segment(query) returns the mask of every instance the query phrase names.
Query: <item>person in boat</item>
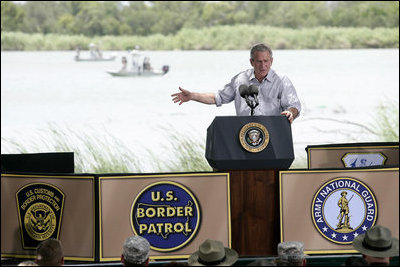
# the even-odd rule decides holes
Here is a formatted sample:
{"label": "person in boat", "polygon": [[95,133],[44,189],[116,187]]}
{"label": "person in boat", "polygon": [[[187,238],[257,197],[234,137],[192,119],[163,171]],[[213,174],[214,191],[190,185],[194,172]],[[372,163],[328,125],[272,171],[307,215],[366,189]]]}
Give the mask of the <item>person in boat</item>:
{"label": "person in boat", "polygon": [[296,92],[295,88],[292,83],[286,75],[281,75],[275,72],[271,67],[273,60],[272,50],[266,45],[262,43],[253,46],[250,52],[250,63],[253,68],[241,72],[232,78],[230,82],[221,90],[216,93],[199,93],[190,91],[179,87],[180,92],[171,95],[173,102],[181,104],[191,100],[206,104],[214,104],[218,106],[234,101],[237,115],[242,116],[248,116],[253,111],[241,95],[239,88],[242,85],[254,85],[258,87],[258,93],[257,98],[254,98],[258,104],[254,109],[254,115],[285,115],[291,124],[299,115],[301,110],[301,104]]}
{"label": "person in boat", "polygon": [[96,54],[96,58],[101,59],[103,58],[103,54],[102,53],[98,47],[96,47],[95,54]]}
{"label": "person in boat", "polygon": [[123,55],[121,62],[122,62],[122,66],[120,70],[118,71],[121,72],[126,72],[128,71],[127,66],[127,58],[124,56]]}
{"label": "person in boat", "polygon": [[80,56],[80,48],[78,45],[76,48],[76,55],[75,56],[76,60],[78,60]]}
{"label": "person in boat", "polygon": [[145,57],[143,61],[143,70],[146,71],[151,71],[150,57],[149,59],[149,57]]}
{"label": "person in boat", "polygon": [[96,46],[92,43],[89,44],[90,55],[91,59],[96,59],[97,57],[96,50]]}

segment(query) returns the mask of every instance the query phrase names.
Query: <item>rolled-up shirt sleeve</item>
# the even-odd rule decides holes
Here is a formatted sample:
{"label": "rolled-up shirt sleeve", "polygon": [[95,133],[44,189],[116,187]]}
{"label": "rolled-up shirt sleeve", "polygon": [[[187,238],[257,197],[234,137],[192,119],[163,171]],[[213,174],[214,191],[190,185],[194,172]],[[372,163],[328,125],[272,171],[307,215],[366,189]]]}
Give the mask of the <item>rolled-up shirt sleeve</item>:
{"label": "rolled-up shirt sleeve", "polygon": [[296,92],[296,91],[292,83],[288,77],[284,76],[282,78],[283,86],[283,90],[281,96],[281,105],[284,110],[287,110],[292,107],[297,109],[298,110],[298,114],[300,114],[301,108],[301,104]]}
{"label": "rolled-up shirt sleeve", "polygon": [[216,94],[215,103],[216,101],[216,106],[220,106],[223,104],[229,103],[233,101],[235,99],[236,91],[236,87],[235,89],[233,78],[230,83],[226,84],[223,89],[218,91]]}

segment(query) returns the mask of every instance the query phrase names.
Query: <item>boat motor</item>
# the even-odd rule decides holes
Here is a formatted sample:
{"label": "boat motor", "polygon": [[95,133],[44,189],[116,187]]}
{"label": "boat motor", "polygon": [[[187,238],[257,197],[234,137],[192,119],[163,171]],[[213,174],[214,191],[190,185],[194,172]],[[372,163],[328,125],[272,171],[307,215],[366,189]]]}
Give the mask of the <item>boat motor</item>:
{"label": "boat motor", "polygon": [[164,65],[162,68],[163,73],[166,74],[169,70],[169,65]]}

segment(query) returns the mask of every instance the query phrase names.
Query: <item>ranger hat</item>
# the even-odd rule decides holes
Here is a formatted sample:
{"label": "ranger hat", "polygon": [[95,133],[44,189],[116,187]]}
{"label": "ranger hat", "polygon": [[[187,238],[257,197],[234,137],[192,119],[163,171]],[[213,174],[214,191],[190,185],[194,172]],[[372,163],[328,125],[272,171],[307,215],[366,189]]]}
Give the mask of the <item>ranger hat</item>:
{"label": "ranger hat", "polygon": [[194,253],[189,257],[188,262],[188,266],[203,266],[207,265],[218,266],[228,266],[232,265],[237,261],[238,257],[238,253],[234,250],[223,246],[223,243],[220,241],[207,239],[199,246],[199,250]]}
{"label": "ranger hat", "polygon": [[361,253],[368,256],[377,257],[390,257],[399,255],[399,240],[393,237],[390,230],[383,226],[377,225],[373,227],[366,231],[366,233],[358,236],[353,240],[353,247]]}

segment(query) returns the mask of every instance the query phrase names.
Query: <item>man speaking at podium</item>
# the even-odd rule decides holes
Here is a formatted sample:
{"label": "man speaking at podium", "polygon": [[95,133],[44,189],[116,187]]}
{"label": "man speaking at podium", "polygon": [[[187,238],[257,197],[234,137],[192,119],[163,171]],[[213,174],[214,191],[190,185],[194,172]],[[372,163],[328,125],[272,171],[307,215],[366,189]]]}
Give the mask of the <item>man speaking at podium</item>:
{"label": "man speaking at podium", "polygon": [[296,90],[290,80],[286,76],[277,74],[271,67],[273,62],[272,51],[269,47],[264,44],[258,44],[251,48],[250,56],[250,63],[253,68],[241,72],[232,78],[230,83],[226,84],[224,88],[216,93],[197,93],[189,91],[179,87],[180,92],[171,95],[175,104],[179,101],[179,105],[190,100],[206,104],[215,104],[218,106],[235,101],[236,114],[240,116],[259,115],[271,116],[280,114],[287,117],[290,123],[298,116],[301,110],[301,104],[297,96]]}

